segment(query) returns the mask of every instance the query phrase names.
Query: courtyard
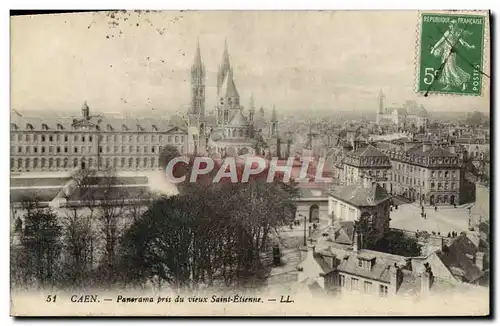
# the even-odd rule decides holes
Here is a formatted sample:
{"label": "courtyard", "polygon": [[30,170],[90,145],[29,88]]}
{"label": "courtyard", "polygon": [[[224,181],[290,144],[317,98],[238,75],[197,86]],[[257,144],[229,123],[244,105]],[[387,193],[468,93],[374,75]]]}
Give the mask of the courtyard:
{"label": "courtyard", "polygon": [[[391,219],[390,224],[391,228],[401,229],[411,231],[423,231],[439,233],[446,236],[450,232],[454,231],[459,233],[468,230],[469,218],[469,211],[468,209],[471,205],[456,207],[438,207],[437,211],[434,208],[426,207],[424,211],[427,215],[425,220],[421,215],[422,209],[418,205],[410,204],[400,204],[397,210],[393,208],[393,210],[390,214]],[[477,217],[473,215],[472,220],[473,225],[477,224]]]}

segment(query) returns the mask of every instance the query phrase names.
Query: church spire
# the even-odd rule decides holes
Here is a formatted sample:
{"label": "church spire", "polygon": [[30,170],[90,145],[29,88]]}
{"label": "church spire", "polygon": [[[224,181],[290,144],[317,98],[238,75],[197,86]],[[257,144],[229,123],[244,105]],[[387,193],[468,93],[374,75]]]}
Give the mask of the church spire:
{"label": "church spire", "polygon": [[221,63],[219,66],[218,77],[217,84],[217,88],[218,94],[222,85],[227,74],[230,72],[231,68],[229,58],[229,54],[228,50],[227,39],[225,39],[224,46],[224,50]]}
{"label": "church spire", "polygon": [[201,53],[199,39],[198,37],[197,40],[196,52],[192,68],[203,68],[203,65],[201,57]]}
{"label": "church spire", "polygon": [[189,111],[189,113],[193,114],[204,115],[205,107],[205,70],[204,65],[201,58],[201,53],[199,39],[197,39],[196,51],[192,67],[191,68],[191,105]]}

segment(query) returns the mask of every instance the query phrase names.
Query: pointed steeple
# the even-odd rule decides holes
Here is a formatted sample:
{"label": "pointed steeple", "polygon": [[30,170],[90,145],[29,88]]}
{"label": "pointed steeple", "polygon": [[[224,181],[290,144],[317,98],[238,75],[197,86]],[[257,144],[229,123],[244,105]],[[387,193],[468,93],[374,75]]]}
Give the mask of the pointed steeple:
{"label": "pointed steeple", "polygon": [[239,98],[239,94],[236,88],[233,77],[233,71],[231,68],[228,73],[221,86],[220,93],[219,95],[228,98],[232,98],[234,99]]}
{"label": "pointed steeple", "polygon": [[204,115],[205,107],[205,70],[204,65],[201,58],[201,53],[199,39],[197,39],[197,44],[193,64],[191,68],[191,104],[188,112],[192,114]]}
{"label": "pointed steeple", "polygon": [[227,39],[225,39],[224,48],[224,50],[221,63],[219,66],[218,76],[217,85],[217,89],[218,93],[226,77],[229,73],[231,69],[228,50]]}
{"label": "pointed steeple", "polygon": [[255,111],[254,99],[253,94],[253,92],[250,97],[249,104],[249,111]]}
{"label": "pointed steeple", "polygon": [[196,52],[192,68],[202,68],[203,66],[202,60],[201,57],[201,53],[199,39],[198,37],[197,40]]}
{"label": "pointed steeple", "polygon": [[251,94],[249,104],[249,119],[252,123],[253,122],[255,114],[255,108],[253,94]]}

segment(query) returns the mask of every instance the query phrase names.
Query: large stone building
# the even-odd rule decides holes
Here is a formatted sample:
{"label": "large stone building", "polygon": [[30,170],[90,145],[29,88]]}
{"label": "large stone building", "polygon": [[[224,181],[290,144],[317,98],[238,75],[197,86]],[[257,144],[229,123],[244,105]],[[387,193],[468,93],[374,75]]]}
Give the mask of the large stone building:
{"label": "large stone building", "polygon": [[388,177],[390,173],[391,165],[389,156],[371,145],[362,145],[355,142],[354,150],[346,154],[343,160],[342,182],[346,185],[358,184],[365,175],[371,177],[384,188],[388,191],[390,191],[390,185]]}
{"label": "large stone building", "polygon": [[250,106],[246,115],[234,80],[233,69],[230,62],[227,43],[225,43],[222,59],[217,75],[216,104],[213,113],[205,114],[205,69],[202,61],[200,48],[198,43],[194,62],[191,71],[191,104],[188,112],[190,126],[196,127],[199,131],[199,146],[205,148],[207,153],[216,153],[220,155],[235,154],[246,152],[253,152],[261,147],[263,151],[269,148],[269,143],[275,143],[278,136],[278,122],[276,110],[273,106],[271,121],[265,121],[263,108],[256,114],[253,97],[250,98]]}
{"label": "large stone building", "polygon": [[461,162],[459,157],[455,152],[455,147],[444,148],[438,145],[434,145],[427,143],[422,143],[411,148],[405,151],[385,151],[390,158],[392,163],[391,188],[392,193],[426,205],[448,205],[459,204],[461,201],[460,191],[462,183],[461,166]]}
{"label": "large stone building", "polygon": [[10,159],[12,172],[45,171],[68,171],[78,168],[101,169],[114,168],[118,170],[153,170],[158,168],[159,162],[159,154],[163,146],[169,145],[177,147],[181,153],[192,151],[192,143],[188,138],[188,133],[185,129],[171,125],[167,121],[148,119],[126,119],[108,118],[98,115],[94,116],[90,114],[90,109],[85,101],[81,110],[81,117],[63,118],[56,118],[48,120],[42,120],[38,118],[29,118],[19,115],[13,115],[10,123],[11,137]]}

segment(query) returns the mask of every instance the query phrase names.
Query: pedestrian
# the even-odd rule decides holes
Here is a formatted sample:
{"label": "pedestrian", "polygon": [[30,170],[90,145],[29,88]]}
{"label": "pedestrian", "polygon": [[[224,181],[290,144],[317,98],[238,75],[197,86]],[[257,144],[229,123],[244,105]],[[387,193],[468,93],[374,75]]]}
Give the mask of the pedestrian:
{"label": "pedestrian", "polygon": [[450,232],[449,231],[447,237],[450,238],[451,236]]}
{"label": "pedestrian", "polygon": [[436,212],[438,208],[436,207],[438,206],[435,206],[435,210]]}
{"label": "pedestrian", "polygon": [[438,232],[437,235],[440,235],[440,232]]}

